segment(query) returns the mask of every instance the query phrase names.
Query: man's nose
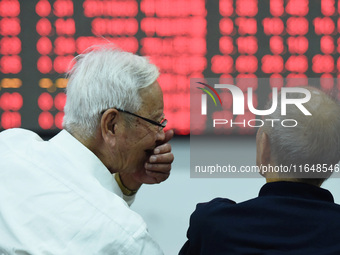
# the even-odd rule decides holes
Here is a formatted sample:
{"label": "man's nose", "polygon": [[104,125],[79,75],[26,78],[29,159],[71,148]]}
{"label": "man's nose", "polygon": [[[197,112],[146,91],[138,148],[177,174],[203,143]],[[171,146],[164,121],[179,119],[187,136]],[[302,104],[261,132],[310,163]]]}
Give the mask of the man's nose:
{"label": "man's nose", "polygon": [[157,132],[156,136],[156,140],[159,141],[163,141],[165,138],[165,133],[163,128],[162,128]]}

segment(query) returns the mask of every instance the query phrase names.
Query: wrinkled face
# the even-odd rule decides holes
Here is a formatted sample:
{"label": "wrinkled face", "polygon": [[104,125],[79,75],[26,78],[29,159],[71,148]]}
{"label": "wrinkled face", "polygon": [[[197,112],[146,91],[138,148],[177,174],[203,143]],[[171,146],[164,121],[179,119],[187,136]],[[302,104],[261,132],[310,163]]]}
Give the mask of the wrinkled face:
{"label": "wrinkled face", "polygon": [[[144,120],[134,116],[129,115],[124,117],[129,117],[130,123],[125,125],[124,132],[122,132],[121,136],[117,138],[117,150],[119,162],[118,171],[123,172],[133,172],[144,169],[144,165],[148,160],[152,153],[153,155],[153,150],[165,137],[164,131],[159,127]],[[163,96],[162,91],[157,81],[146,88],[142,89],[140,94],[142,101],[141,107],[139,111],[134,113],[154,121],[159,122],[164,118],[163,109]],[[128,113],[119,113],[125,115]]]}

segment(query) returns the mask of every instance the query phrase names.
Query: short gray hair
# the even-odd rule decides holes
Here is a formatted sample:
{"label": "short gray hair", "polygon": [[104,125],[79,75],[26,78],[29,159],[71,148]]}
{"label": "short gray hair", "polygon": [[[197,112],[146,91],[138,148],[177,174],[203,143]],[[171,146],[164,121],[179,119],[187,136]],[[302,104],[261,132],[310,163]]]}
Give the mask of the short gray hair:
{"label": "short gray hair", "polygon": [[[276,165],[281,165],[288,166],[292,165],[319,164],[327,164],[328,167],[333,166],[340,161],[340,106],[335,100],[318,89],[310,87],[306,87],[311,93],[311,100],[303,105],[313,116],[306,116],[293,105],[287,105],[287,116],[281,116],[281,95],[278,101],[278,106],[275,112],[268,117],[272,119],[279,119],[280,123],[284,119],[295,119],[299,124],[295,127],[286,127],[276,124],[272,128],[271,124],[266,123],[263,130],[268,134],[271,148],[271,156]],[[316,179],[307,181],[313,183],[321,183],[330,176],[330,172],[317,175]],[[288,98],[302,98],[305,96],[300,93],[288,93]],[[290,173],[288,176],[294,178],[294,173]]]}
{"label": "short gray hair", "polygon": [[139,56],[121,50],[109,44],[102,46],[97,46],[93,47],[85,53],[79,55],[74,59],[75,63],[73,67],[68,74],[69,79],[66,91],[67,97],[65,108],[64,107],[65,114],[63,122],[63,127],[71,133],[77,133],[86,139],[93,136],[98,126],[101,112],[109,108],[118,108],[134,112],[139,110],[141,106],[141,99],[139,93],[140,89],[147,87],[155,82],[159,76],[159,72],[156,66],[150,63],[146,57]]}

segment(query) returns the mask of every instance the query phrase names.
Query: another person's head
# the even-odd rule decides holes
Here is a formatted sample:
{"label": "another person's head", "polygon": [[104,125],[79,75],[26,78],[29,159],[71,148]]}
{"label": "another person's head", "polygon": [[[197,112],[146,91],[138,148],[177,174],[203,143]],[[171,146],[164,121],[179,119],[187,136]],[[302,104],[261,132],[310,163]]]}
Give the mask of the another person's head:
{"label": "another person's head", "polygon": [[[257,136],[257,165],[286,166],[286,170],[290,168],[290,172],[281,171],[268,173],[263,173],[267,180],[288,180],[308,183],[320,186],[333,172],[325,170],[333,167],[340,161],[340,107],[338,103],[322,91],[312,87],[304,87],[311,92],[311,99],[302,105],[313,115],[306,115],[294,105],[287,104],[287,112],[285,116],[281,115],[281,94],[279,95],[278,106],[274,113],[265,118],[278,120],[272,127],[272,122],[265,122],[265,125],[259,129]],[[297,126],[293,127],[284,127],[280,122],[285,119],[293,119],[297,121]],[[286,98],[303,98],[306,96],[301,93],[288,93]],[[312,166],[316,170],[311,170]],[[316,169],[318,166],[322,169]]]}
{"label": "another person's head", "polygon": [[[111,172],[122,171],[131,171],[143,166],[150,153],[159,141],[164,139],[164,133],[162,128],[159,124],[164,117],[163,110],[163,97],[161,89],[157,81],[159,74],[157,67],[149,62],[147,58],[122,51],[109,45],[96,47],[89,51],[76,57],[76,62],[69,74],[69,79],[67,89],[67,97],[63,127],[97,155],[109,169]],[[134,113],[151,121],[135,116]]]}

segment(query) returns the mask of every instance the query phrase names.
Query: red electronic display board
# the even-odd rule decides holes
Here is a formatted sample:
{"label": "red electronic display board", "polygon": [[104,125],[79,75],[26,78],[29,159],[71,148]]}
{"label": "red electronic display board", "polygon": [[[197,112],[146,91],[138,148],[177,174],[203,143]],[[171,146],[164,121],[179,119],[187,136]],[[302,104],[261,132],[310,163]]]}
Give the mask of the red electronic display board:
{"label": "red electronic display board", "polygon": [[[248,78],[311,77],[337,78],[340,70],[340,38],[340,2],[333,0],[225,0],[206,1],[202,0],[84,0],[80,1],[64,0],[38,0],[34,1],[14,0],[0,0],[0,130],[15,127],[25,127],[40,133],[53,134],[62,128],[63,108],[66,98],[64,90],[68,83],[63,75],[73,57],[81,53],[91,45],[112,42],[125,50],[143,55],[148,55],[161,71],[159,81],[164,92],[165,114],[169,121],[168,128],[174,128],[178,134],[187,135],[190,131],[190,78],[212,77],[221,78],[250,77]],[[329,79],[320,86],[326,90],[338,89],[340,86]],[[255,93],[254,102],[258,100]]]}

